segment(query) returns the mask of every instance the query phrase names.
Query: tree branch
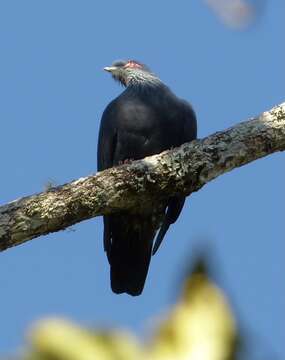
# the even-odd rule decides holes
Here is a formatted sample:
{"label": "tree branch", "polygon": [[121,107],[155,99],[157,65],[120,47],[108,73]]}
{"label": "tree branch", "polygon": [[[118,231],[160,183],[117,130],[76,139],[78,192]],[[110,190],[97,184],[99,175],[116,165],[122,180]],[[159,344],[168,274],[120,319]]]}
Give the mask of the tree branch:
{"label": "tree branch", "polygon": [[176,193],[188,195],[198,190],[208,182],[222,174],[272,153],[285,150],[285,102],[253,119],[239,124],[231,128],[200,140],[196,140],[169,151],[127,164],[109,169],[38,194],[22,198],[0,207],[0,251],[45,234],[61,230],[80,221],[97,216],[126,210],[130,212],[141,211],[152,206],[153,201],[160,201]]}

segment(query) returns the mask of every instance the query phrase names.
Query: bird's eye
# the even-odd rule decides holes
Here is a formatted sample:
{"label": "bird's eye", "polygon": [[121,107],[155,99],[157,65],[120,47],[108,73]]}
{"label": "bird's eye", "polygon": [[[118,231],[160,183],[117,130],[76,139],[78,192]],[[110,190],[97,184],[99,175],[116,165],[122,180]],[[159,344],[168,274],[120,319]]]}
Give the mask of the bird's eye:
{"label": "bird's eye", "polygon": [[119,67],[124,67],[126,65],[126,61],[119,60],[114,62],[113,62],[112,66]]}

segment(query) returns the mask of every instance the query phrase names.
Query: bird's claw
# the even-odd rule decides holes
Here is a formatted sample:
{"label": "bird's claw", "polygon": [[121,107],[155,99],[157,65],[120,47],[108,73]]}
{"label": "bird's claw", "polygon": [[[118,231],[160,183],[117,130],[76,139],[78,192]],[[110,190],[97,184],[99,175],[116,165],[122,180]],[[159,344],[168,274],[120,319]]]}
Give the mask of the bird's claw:
{"label": "bird's claw", "polygon": [[135,160],[133,159],[126,159],[122,161],[121,159],[118,163],[120,165],[129,164],[133,163],[131,162]]}

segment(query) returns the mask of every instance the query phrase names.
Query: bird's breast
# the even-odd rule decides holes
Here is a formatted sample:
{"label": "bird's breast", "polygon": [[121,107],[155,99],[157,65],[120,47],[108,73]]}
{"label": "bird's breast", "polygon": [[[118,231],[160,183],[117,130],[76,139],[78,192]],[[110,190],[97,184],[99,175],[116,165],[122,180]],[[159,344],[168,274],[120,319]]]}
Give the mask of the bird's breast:
{"label": "bird's breast", "polygon": [[160,99],[149,93],[149,97],[143,98],[138,97],[124,98],[119,102],[116,113],[117,143],[114,160],[117,163],[126,159],[140,159],[150,155],[156,154],[180,144],[181,130],[173,107],[167,105],[164,98]]}
{"label": "bird's breast", "polygon": [[118,114],[118,128],[123,129],[129,132],[142,134],[146,134],[150,133],[153,129],[157,127],[158,117],[157,110],[142,103],[134,103],[130,104],[128,103],[121,108]]}

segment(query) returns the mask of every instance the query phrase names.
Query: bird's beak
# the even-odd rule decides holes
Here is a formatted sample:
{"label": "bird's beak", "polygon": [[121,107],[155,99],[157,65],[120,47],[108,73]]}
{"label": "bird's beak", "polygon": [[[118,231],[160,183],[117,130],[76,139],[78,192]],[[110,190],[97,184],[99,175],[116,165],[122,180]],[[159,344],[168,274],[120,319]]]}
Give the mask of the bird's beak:
{"label": "bird's beak", "polygon": [[115,66],[112,66],[108,67],[104,67],[104,70],[108,72],[112,72],[116,70],[116,67]]}

